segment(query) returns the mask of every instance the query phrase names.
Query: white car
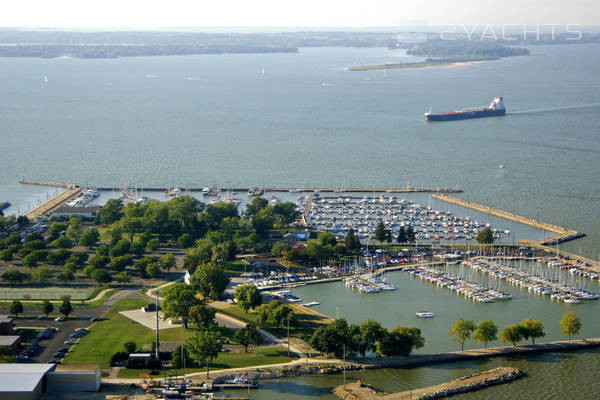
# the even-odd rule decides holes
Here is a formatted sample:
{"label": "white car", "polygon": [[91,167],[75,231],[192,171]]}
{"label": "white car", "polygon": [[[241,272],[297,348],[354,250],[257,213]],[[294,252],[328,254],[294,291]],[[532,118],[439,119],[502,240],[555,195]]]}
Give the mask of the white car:
{"label": "white car", "polygon": [[58,317],[53,320],[59,322],[61,321],[63,321],[66,319],[63,317]]}

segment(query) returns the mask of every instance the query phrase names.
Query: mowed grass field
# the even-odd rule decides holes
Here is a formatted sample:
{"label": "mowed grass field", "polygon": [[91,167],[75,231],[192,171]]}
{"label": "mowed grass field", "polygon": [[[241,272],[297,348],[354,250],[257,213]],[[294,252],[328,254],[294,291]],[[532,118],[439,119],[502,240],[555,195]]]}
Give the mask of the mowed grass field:
{"label": "mowed grass field", "polygon": [[[119,311],[137,309],[147,304],[147,300],[137,298],[121,299],[114,305],[101,321],[96,322],[92,327],[89,334],[81,338],[78,344],[74,346],[62,363],[67,364],[99,364],[104,369],[108,369],[111,356],[118,351],[124,351],[124,343],[131,341],[135,342],[139,348],[146,344],[152,344],[155,340],[155,332],[132,320],[120,314]],[[290,361],[296,356],[292,353],[288,359],[286,349],[282,347],[259,348],[258,355],[252,345],[247,354],[243,351],[237,352],[220,353],[218,358],[211,364],[211,368],[218,369],[235,368],[256,365],[282,363]],[[182,342],[198,331],[194,328],[186,329],[179,327],[175,328],[160,330],[160,342]],[[122,369],[118,377],[131,378],[137,378],[141,372],[148,372],[144,370],[132,370]],[[235,330],[223,327],[218,327],[223,338],[231,338]],[[165,371],[170,374],[176,372],[169,368]],[[187,371],[202,371],[201,367]],[[231,345],[236,343],[232,340]]]}
{"label": "mowed grass field", "polygon": [[[290,326],[290,336],[296,338],[304,340],[309,339],[317,328],[324,326],[333,321],[333,319],[308,308],[292,304],[288,304],[294,310],[298,323],[296,326]],[[217,309],[223,313],[243,321],[258,324],[258,311],[249,310],[247,314],[238,305],[223,305]],[[287,337],[287,326],[279,328],[262,328],[280,338]]]}

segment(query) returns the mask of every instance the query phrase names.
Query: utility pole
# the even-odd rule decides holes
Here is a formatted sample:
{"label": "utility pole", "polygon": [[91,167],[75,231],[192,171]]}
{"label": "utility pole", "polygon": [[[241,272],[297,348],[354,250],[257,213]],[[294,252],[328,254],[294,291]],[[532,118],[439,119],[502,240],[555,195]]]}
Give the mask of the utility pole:
{"label": "utility pole", "polygon": [[287,315],[287,347],[288,359],[290,356],[290,342],[289,325],[289,316],[290,312],[288,310]]}
{"label": "utility pole", "polygon": [[345,367],[346,357],[346,346],[344,342],[343,347],[343,384],[345,387],[346,383],[346,371]]}

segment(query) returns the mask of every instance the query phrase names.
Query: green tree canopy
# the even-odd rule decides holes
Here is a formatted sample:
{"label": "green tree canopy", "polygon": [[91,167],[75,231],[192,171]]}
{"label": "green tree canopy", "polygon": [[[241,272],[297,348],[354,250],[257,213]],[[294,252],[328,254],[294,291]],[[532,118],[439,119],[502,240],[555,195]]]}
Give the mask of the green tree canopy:
{"label": "green tree canopy", "polygon": [[470,339],[472,333],[476,328],[474,322],[471,320],[465,320],[462,318],[454,322],[448,334],[452,337],[452,341],[458,341],[461,345],[461,351],[464,350],[464,344],[466,340]]}
{"label": "green tree canopy", "polygon": [[421,335],[420,328],[412,327],[397,326],[384,337],[377,345],[377,353],[384,356],[393,356],[397,355],[404,356],[408,356],[413,350],[424,346],[425,340]]}
{"label": "green tree canopy", "polygon": [[375,232],[375,239],[380,242],[381,245],[385,240],[387,235],[386,234],[386,229],[382,221],[381,221],[377,224]]}
{"label": "green tree canopy", "polygon": [[483,244],[492,244],[494,241],[493,233],[489,226],[487,226],[480,230],[476,236],[476,239],[478,243]]}
{"label": "green tree canopy", "polygon": [[168,270],[169,271],[174,267],[176,266],[176,260],[175,256],[171,253],[167,253],[160,258],[160,262],[164,269]]}
{"label": "green tree canopy", "polygon": [[50,268],[46,267],[41,267],[37,269],[32,273],[32,278],[39,281],[43,283],[49,280],[53,277],[53,272]]}
{"label": "green tree canopy", "polygon": [[559,323],[560,328],[563,335],[568,336],[568,340],[570,341],[571,337],[578,334],[582,326],[581,320],[575,312],[565,312],[562,317]]}
{"label": "green tree canopy", "polygon": [[222,268],[216,265],[209,263],[199,266],[190,278],[190,285],[206,299],[217,300],[221,298],[230,281],[230,279],[226,271]]}
{"label": "green tree canopy", "polygon": [[478,323],[474,332],[474,339],[479,343],[484,343],[485,348],[487,349],[488,342],[492,341],[497,340],[497,335],[498,329],[496,325],[494,324],[492,320],[486,320]]}
{"label": "green tree canopy", "polygon": [[14,317],[18,317],[19,314],[23,313],[24,309],[23,305],[22,304],[19,300],[13,300],[13,301],[10,308],[10,314],[12,314],[16,316]]}
{"label": "green tree canopy", "polygon": [[345,245],[347,250],[352,251],[360,250],[361,246],[360,242],[360,238],[357,236],[352,228],[350,228],[346,236],[345,241]]}
{"label": "green tree canopy", "polygon": [[520,341],[524,339],[523,334],[523,329],[522,325],[518,324],[514,324],[506,327],[500,334],[500,338],[501,342],[511,342],[515,346]]}
{"label": "green tree canopy", "polygon": [[190,311],[192,307],[201,303],[200,300],[195,297],[195,292],[193,288],[181,282],[176,283],[166,287],[163,291],[163,296],[164,300],[161,304],[164,319],[170,318],[183,320],[184,328],[188,329],[188,322],[190,315]]}
{"label": "green tree canopy", "polygon": [[236,299],[238,306],[244,310],[247,315],[248,309],[254,309],[262,304],[262,296],[259,290],[254,285],[246,284],[238,285],[235,290],[234,297]]}
{"label": "green tree canopy", "polygon": [[96,229],[88,229],[82,234],[80,239],[79,240],[79,244],[86,247],[91,248],[95,246],[100,239],[100,234],[98,230]]}
{"label": "green tree canopy", "polygon": [[379,322],[372,320],[367,320],[360,324],[359,329],[360,335],[360,339],[357,345],[357,350],[361,355],[364,359],[367,351],[375,352],[377,349],[377,342],[381,341],[385,336],[387,332],[385,328],[381,326]]}
{"label": "green tree canopy", "polygon": [[54,306],[53,305],[50,301],[46,300],[44,300],[42,304],[42,312],[48,317],[50,313],[54,310]]}
{"label": "green tree canopy", "polygon": [[118,221],[122,217],[123,209],[123,202],[119,199],[109,199],[100,210],[100,223],[103,225],[110,225]]}
{"label": "green tree canopy", "polygon": [[540,338],[545,336],[544,327],[543,322],[536,320],[531,320],[531,318],[527,318],[527,319],[521,322],[523,339],[527,340],[527,339],[531,338],[533,344],[535,344],[535,339]]}
{"label": "green tree canopy", "polygon": [[259,211],[267,207],[268,206],[268,202],[265,198],[261,197],[255,197],[250,203],[246,205],[246,212],[245,212],[247,216],[252,217],[256,215]]}
{"label": "green tree canopy", "polygon": [[200,365],[204,365],[206,368],[206,377],[209,378],[209,371],[210,365],[214,359],[218,357],[222,347],[221,340],[221,336],[218,331],[210,330],[205,330],[194,335],[187,340],[186,343],[188,349],[191,357]]}
{"label": "green tree canopy", "polygon": [[66,295],[61,298],[62,302],[59,308],[59,312],[68,317],[68,315],[72,312],[73,308],[71,304],[70,297],[71,296]]}
{"label": "green tree canopy", "polygon": [[191,307],[190,312],[190,321],[196,326],[202,330],[209,329],[214,323],[216,311],[202,302],[199,303]]}
{"label": "green tree canopy", "polygon": [[242,345],[243,345],[246,353],[248,352],[248,346],[253,343],[256,343],[259,336],[256,325],[249,323],[245,327],[237,329],[234,334],[233,338]]}

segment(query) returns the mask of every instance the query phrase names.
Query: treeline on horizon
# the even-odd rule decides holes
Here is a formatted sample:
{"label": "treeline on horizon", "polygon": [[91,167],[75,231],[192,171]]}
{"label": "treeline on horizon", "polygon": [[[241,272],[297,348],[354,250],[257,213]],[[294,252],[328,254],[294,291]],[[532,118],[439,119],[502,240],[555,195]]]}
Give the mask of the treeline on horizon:
{"label": "treeline on horizon", "polygon": [[300,47],[386,47],[392,49],[402,48],[409,49],[409,54],[441,57],[473,55],[477,56],[500,57],[527,54],[527,50],[511,46],[519,45],[550,44],[600,43],[600,34],[583,33],[579,40],[573,40],[573,34],[557,33],[553,36],[549,34],[540,34],[538,39],[535,34],[527,35],[513,34],[506,38],[499,36],[496,40],[473,34],[453,33],[451,39],[457,40],[442,40],[440,32],[430,32],[426,34],[426,41],[417,44],[402,41],[399,32],[334,31],[318,31],[229,33],[142,31],[104,31],[96,32],[0,29],[0,57],[37,57],[48,58],[66,56],[81,58],[108,58],[132,56],[251,53],[297,52]]}

